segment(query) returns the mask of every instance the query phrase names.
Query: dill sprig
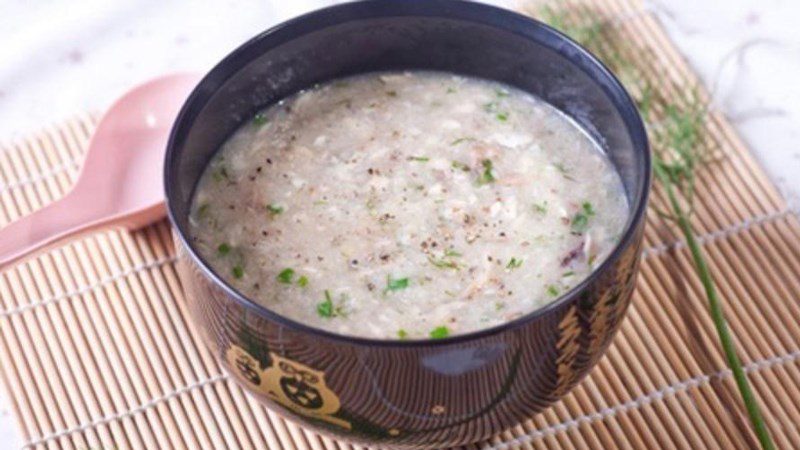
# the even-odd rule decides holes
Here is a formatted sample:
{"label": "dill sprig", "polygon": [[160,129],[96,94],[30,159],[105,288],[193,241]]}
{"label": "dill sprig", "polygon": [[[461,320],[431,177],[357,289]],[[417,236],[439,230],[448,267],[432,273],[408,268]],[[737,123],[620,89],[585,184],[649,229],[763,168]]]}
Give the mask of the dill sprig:
{"label": "dill sprig", "polygon": [[[589,24],[578,25],[569,19],[565,11],[546,6],[540,12],[540,16],[546,23],[560,30],[601,57],[614,73],[618,74],[628,89],[634,96],[641,114],[654,138],[654,159],[653,168],[656,181],[665,191],[668,201],[668,211],[656,210],[660,217],[677,225],[691,253],[696,272],[703,286],[709,306],[709,310],[719,338],[721,346],[736,383],[756,435],[763,449],[775,448],[737,352],[711,272],[690,221],[694,208],[694,199],[696,171],[708,161],[706,156],[707,148],[701,144],[701,133],[709,110],[695,90],[682,104],[660,95],[638,68],[627,60],[618,52],[602,44],[608,40],[594,39],[603,32],[606,23],[591,14],[580,14],[588,18]],[[660,122],[654,118],[654,110],[663,111],[663,118]]]}
{"label": "dill sprig", "polygon": [[[763,449],[771,449],[775,448],[754,395],[738,354],[725,315],[724,309],[709,268],[691,223],[690,218],[694,210],[695,171],[703,162],[702,151],[698,151],[699,129],[703,122],[701,117],[705,117],[705,108],[699,109],[689,106],[687,110],[670,113],[671,109],[667,108],[667,126],[658,134],[664,141],[654,155],[653,168],[656,178],[666,192],[671,212],[659,212],[660,216],[677,224],[692,255],[696,271],[705,292],[709,311],[721,345],[748,414],[754,430]],[[679,194],[685,198],[686,208],[679,199]]]}

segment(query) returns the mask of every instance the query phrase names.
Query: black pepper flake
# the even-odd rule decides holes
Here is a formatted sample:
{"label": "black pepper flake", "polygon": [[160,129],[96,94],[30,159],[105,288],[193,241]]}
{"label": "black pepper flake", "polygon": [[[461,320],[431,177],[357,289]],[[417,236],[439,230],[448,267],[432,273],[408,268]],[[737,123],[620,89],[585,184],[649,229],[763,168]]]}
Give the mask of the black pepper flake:
{"label": "black pepper flake", "polygon": [[384,254],[380,256],[380,259],[383,261],[388,261],[390,256],[388,255],[390,254]]}
{"label": "black pepper flake", "polygon": [[231,210],[235,210],[235,205],[231,204],[227,206],[229,207],[228,208]]}
{"label": "black pepper flake", "polygon": [[506,235],[506,233],[504,232],[500,232],[499,235],[501,237],[505,237]]}
{"label": "black pepper flake", "polygon": [[375,288],[376,287],[374,283],[370,282],[367,285],[367,287],[369,291],[373,291]]}
{"label": "black pepper flake", "polygon": [[258,166],[256,169],[256,172],[260,173],[261,171],[262,173],[263,168],[262,166]]}
{"label": "black pepper flake", "polygon": [[264,230],[261,231],[262,236],[266,237],[269,234],[268,231]]}
{"label": "black pepper flake", "polygon": [[272,164],[272,160],[269,158],[266,159],[267,164],[271,164],[270,165]]}
{"label": "black pepper flake", "polygon": [[317,256],[317,260],[321,262],[322,261],[325,259],[321,256]]}
{"label": "black pepper flake", "polygon": [[371,168],[368,169],[368,174],[372,175],[374,174],[374,170]]}

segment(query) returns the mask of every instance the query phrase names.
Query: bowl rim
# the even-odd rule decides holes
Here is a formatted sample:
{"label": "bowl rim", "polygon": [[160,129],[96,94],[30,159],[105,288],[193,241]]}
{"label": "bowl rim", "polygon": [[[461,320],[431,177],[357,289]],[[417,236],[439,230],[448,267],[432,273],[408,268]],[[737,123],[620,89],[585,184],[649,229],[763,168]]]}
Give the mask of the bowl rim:
{"label": "bowl rim", "polygon": [[[566,35],[544,23],[513,11],[482,3],[465,0],[361,0],[317,9],[271,27],[243,43],[219,62],[204,76],[185,101],[171,129],[165,157],[164,180],[167,215],[183,247],[201,271],[230,297],[246,308],[295,331],[348,344],[387,347],[438,347],[478,340],[527,325],[535,319],[576,300],[582,292],[613,265],[633,242],[640,224],[644,219],[652,180],[651,152],[644,124],[632,98],[615,75],[594,55]],[[285,43],[300,35],[326,27],[371,18],[407,16],[434,17],[449,18],[502,29],[542,44],[566,58],[599,84],[623,119],[634,149],[643,153],[643,179],[637,192],[632,194],[633,203],[621,237],[610,254],[583,280],[555,300],[516,319],[490,327],[438,339],[385,339],[339,334],[294,320],[257,303],[241,293],[216,273],[195,250],[187,236],[188,232],[179,225],[171,198],[172,190],[171,170],[181,129],[191,125],[194,106],[200,96],[206,94],[204,86],[218,79],[223,81],[252,61],[248,54],[253,47],[264,45],[271,47]],[[181,125],[188,120],[190,125]]]}

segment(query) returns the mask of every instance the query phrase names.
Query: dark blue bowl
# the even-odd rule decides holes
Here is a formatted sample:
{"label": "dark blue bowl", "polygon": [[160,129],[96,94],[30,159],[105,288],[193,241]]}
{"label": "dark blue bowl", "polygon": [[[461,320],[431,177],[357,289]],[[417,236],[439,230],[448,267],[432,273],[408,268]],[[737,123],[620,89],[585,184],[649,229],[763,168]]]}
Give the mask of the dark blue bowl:
{"label": "dark blue bowl", "polygon": [[[194,322],[223,365],[243,386],[268,406],[313,429],[350,440],[404,447],[441,447],[478,441],[524,420],[567,393],[599,359],[615,333],[629,303],[637,271],[650,177],[650,155],[644,127],[632,100],[614,76],[595,57],[557,31],[524,16],[485,5],[452,0],[377,0],[344,4],[310,13],[266,31],[238,48],[207,74],[186,102],[174,126],[166,155],[165,181],[169,215],[177,235],[180,275]],[[371,71],[402,69],[442,70],[504,82],[537,95],[572,117],[602,144],[622,178],[632,210],[618,246],[588,279],[549,305],[501,326],[436,341],[384,341],[338,335],[285,318],[243,296],[216,274],[193,247],[187,225],[193,191],[207,162],[229,135],[258,110],[300,90],[339,77]]]}

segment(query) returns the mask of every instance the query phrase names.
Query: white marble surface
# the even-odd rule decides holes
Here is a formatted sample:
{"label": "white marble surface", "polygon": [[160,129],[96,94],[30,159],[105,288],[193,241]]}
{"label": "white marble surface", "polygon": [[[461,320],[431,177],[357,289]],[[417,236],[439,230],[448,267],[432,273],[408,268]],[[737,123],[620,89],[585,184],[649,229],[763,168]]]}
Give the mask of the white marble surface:
{"label": "white marble surface", "polygon": [[[333,0],[262,0],[192,1],[128,0],[41,1],[5,0],[0,18],[0,118],[0,142],[18,138],[82,110],[101,110],[126,89],[145,79],[169,72],[183,70],[204,71],[247,38],[282,20]],[[687,0],[659,0],[647,3],[650,10],[659,15],[677,44],[709,85],[715,85],[716,105],[731,118],[776,182],[796,202],[800,192],[800,83],[796,80],[800,74],[800,3],[796,0],[729,0],[722,2]],[[10,402],[3,393],[0,399],[0,449],[18,448],[23,444],[9,410]],[[494,0],[500,4],[512,4],[517,0]]]}

